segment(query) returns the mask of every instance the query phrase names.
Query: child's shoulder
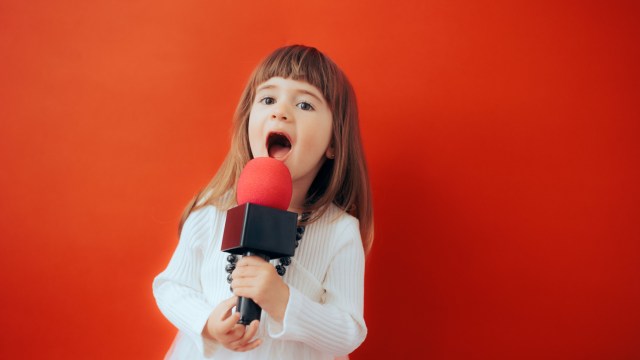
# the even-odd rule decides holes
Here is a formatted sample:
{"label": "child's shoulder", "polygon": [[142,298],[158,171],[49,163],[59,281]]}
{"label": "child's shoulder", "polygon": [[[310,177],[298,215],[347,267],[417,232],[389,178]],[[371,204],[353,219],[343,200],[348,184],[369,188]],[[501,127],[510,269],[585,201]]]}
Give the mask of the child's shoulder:
{"label": "child's shoulder", "polygon": [[329,223],[334,224],[339,227],[344,226],[359,226],[359,220],[355,217],[350,214],[346,211],[336,205],[332,203],[327,206],[326,211],[323,216],[323,218],[326,218]]}
{"label": "child's shoulder", "polygon": [[359,220],[334,204],[330,204],[324,213],[318,221],[318,225],[331,233],[333,239],[343,239],[343,241],[354,240],[360,241]]}
{"label": "child's shoulder", "polygon": [[211,231],[212,227],[213,226],[223,220],[224,212],[220,211],[215,205],[205,205],[194,210],[190,213],[185,221],[183,228],[183,232],[199,233]]}

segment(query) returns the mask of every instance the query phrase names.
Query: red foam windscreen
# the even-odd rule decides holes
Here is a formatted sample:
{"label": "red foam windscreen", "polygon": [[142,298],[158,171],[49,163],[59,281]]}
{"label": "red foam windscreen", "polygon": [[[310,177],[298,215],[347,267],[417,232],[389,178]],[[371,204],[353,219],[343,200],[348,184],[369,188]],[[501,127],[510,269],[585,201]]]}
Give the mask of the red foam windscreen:
{"label": "red foam windscreen", "polygon": [[291,175],[287,167],[281,161],[267,157],[251,159],[245,166],[239,178],[237,186],[237,201],[239,205],[249,202],[255,204],[284,210],[288,210],[292,195],[292,182]]}

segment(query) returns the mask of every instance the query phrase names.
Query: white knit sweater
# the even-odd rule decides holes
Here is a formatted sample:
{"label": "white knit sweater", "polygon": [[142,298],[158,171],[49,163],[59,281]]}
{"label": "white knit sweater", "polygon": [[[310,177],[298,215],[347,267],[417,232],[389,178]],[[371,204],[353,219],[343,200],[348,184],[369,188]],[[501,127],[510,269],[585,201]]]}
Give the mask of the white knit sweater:
{"label": "white knit sweater", "polygon": [[185,222],[178,246],[166,269],[154,279],[153,289],[157,304],[161,311],[179,331],[166,358],[174,359],[329,359],[350,353],[364,341],[367,331],[363,316],[364,255],[357,219],[332,205],[318,221],[308,226],[283,279],[290,287],[290,295],[283,322],[279,323],[272,319],[263,310],[258,336],[264,341],[257,349],[242,353],[230,351],[216,342],[203,337],[201,333],[210,314],[219,303],[232,295],[227,282],[225,269],[227,254],[220,250],[226,215],[211,205],[192,213]]}

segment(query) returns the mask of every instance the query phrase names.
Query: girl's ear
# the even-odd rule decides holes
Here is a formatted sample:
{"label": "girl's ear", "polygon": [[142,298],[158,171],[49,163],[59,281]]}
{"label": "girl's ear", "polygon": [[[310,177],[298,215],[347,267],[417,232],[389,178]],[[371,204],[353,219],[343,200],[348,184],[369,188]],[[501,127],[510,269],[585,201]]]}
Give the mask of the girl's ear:
{"label": "girl's ear", "polygon": [[335,157],[335,152],[333,146],[329,146],[326,151],[325,154],[325,156],[329,159],[333,160]]}

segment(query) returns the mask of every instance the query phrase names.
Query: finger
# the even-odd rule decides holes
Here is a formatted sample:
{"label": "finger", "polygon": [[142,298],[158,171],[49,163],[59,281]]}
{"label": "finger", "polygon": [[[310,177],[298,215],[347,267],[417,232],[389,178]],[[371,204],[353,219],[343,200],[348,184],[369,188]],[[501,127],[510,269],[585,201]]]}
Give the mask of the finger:
{"label": "finger", "polygon": [[245,331],[245,333],[242,339],[246,339],[248,341],[252,339],[256,334],[259,328],[259,320],[253,320]]}
{"label": "finger", "polygon": [[259,321],[257,320],[253,320],[250,325],[246,327],[243,336],[234,341],[229,343],[231,347],[235,348],[246,345],[254,337],[258,330],[259,326]]}
{"label": "finger", "polygon": [[223,301],[219,306],[221,306],[221,310],[225,311],[221,311],[221,315],[219,320],[223,321],[224,320],[231,316],[231,310],[237,303],[237,296],[233,296]]}
{"label": "finger", "polygon": [[251,340],[256,334],[259,328],[259,320],[253,320],[250,325],[245,328],[244,335],[239,339],[230,343],[229,342],[230,347],[238,351],[247,351],[257,347],[260,343],[255,343],[257,339],[252,342]]}
{"label": "finger", "polygon": [[258,256],[244,256],[238,261],[237,266],[252,266],[263,265],[267,263],[267,261],[262,258]]}
{"label": "finger", "polygon": [[245,345],[254,337],[258,330],[259,326],[259,321],[254,319],[249,326],[244,326],[239,324],[234,327],[233,334],[226,337],[226,342],[229,348],[234,349]]}
{"label": "finger", "polygon": [[239,287],[234,287],[233,290],[234,294],[239,297],[243,297],[252,299],[255,301],[254,297],[256,294],[256,292],[254,288],[250,286],[237,286]]}
{"label": "finger", "polygon": [[235,348],[234,351],[240,352],[244,352],[249,351],[254,349],[262,344],[262,339],[257,339],[245,345]]}
{"label": "finger", "polygon": [[233,279],[236,279],[246,277],[254,277],[257,275],[256,272],[256,268],[253,266],[248,265],[246,266],[240,266],[235,268],[231,275]]}
{"label": "finger", "polygon": [[242,338],[245,332],[245,330],[246,326],[239,324],[235,323],[237,324],[234,324],[231,330],[227,333],[228,337],[228,343],[235,342]]}
{"label": "finger", "polygon": [[237,312],[235,313],[234,313],[230,316],[222,321],[222,326],[225,331],[223,332],[227,332],[231,330],[232,330],[239,320],[241,315],[239,315],[241,314]]}
{"label": "finger", "polygon": [[272,273],[277,274],[274,266],[266,262],[265,265],[249,265],[241,267],[237,267],[232,273],[232,279],[243,279],[241,278],[252,279],[270,275]]}
{"label": "finger", "polygon": [[252,287],[256,286],[256,281],[252,279],[246,278],[241,278],[237,279],[233,279],[231,285],[231,286],[234,290],[237,288],[245,288]]}
{"label": "finger", "polygon": [[239,279],[251,275],[251,271],[249,270],[247,266],[236,266],[235,271],[234,269],[231,273],[231,278],[234,279]]}
{"label": "finger", "polygon": [[220,342],[225,344],[226,347],[231,348],[230,344],[239,341],[243,336],[245,332],[245,326],[240,324],[234,324],[231,329],[224,333],[219,337]]}

